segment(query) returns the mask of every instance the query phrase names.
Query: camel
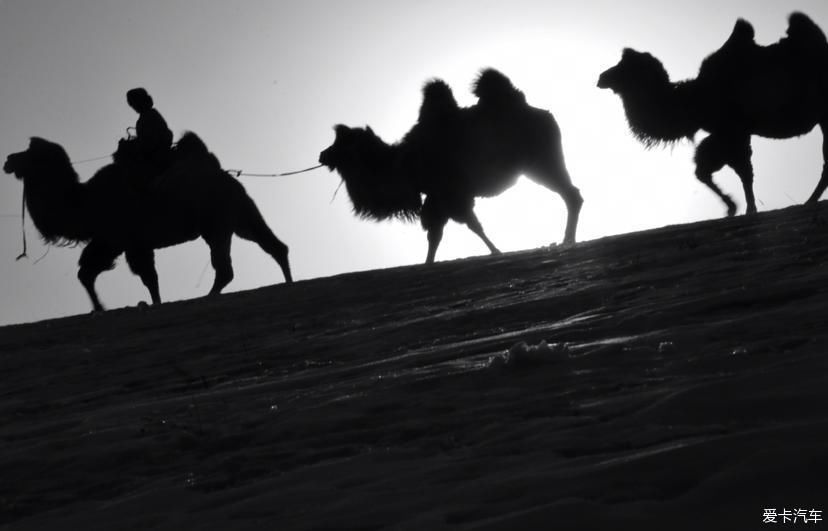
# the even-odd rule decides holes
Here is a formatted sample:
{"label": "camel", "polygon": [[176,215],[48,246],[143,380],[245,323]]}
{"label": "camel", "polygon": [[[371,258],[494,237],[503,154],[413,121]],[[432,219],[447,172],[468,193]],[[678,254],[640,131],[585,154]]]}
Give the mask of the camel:
{"label": "camel", "polygon": [[[828,41],[819,27],[803,13],[792,13],[786,36],[774,44],[763,46],[755,44],[753,27],[745,20],[739,19],[724,45],[704,60],[695,79],[672,83],[662,64],[650,54],[625,48],[620,62],[600,75],[597,87],[612,90],[621,97],[630,128],[634,135],[648,147],[693,138],[700,129],[709,133],[697,146],[694,157],[696,177],[720,197],[727,207],[727,214],[732,217],[737,211],[736,203],[713,182],[713,174],[726,166],[731,166],[742,182],[748,215],[756,212],[753,182],[751,135],[779,139],[791,138],[807,133],[819,124],[825,138],[828,125]],[[816,203],[828,186],[828,141],[823,139],[823,157],[825,161],[820,181],[806,203]]]}
{"label": "camel", "polygon": [[89,296],[94,311],[104,310],[95,289],[95,280],[100,273],[113,268],[115,259],[123,253],[132,272],[139,276],[149,292],[153,305],[161,302],[153,250],[186,242],[201,237],[209,245],[215,278],[210,294],[217,295],[233,278],[230,248],[233,234],[255,242],[276,260],[287,282],[292,281],[287,248],[270,230],[255,204],[238,181],[221,169],[218,161],[194,133],[185,133],[179,141],[171,167],[154,179],[148,179],[138,170],[117,161],[102,168],[87,182],[81,183],[64,149],[58,144],[37,137],[31,138],[28,150],[9,155],[3,169],[23,181],[25,201],[33,222],[47,243],[86,243],[80,257],[78,277]]}
{"label": "camel", "polygon": [[487,236],[473,209],[476,197],[493,197],[511,187],[522,174],[562,196],[568,210],[564,244],[574,244],[577,224],[583,200],[579,191],[572,183],[564,162],[560,130],[551,113],[528,105],[522,92],[515,88],[507,77],[493,69],[485,69],[472,86],[479,103],[469,107],[459,107],[449,86],[441,80],[432,80],[425,85],[418,121],[399,143],[389,145],[376,135],[370,127],[352,128],[342,125],[335,126],[335,143],[320,153],[319,162],[342,177],[357,216],[379,221],[391,218],[413,220],[419,217],[428,239],[427,263],[433,263],[447,222],[451,219],[464,224],[482,240],[493,255],[500,252]]}

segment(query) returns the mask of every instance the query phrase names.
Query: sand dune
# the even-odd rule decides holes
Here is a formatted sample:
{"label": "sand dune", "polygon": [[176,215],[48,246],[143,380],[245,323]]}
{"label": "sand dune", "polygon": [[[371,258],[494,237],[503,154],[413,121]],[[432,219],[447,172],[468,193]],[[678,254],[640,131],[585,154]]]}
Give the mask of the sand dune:
{"label": "sand dune", "polygon": [[762,529],[765,508],[828,511],[828,385],[828,204],[648,231],[557,248],[337,276],[204,299],[0,328],[0,522],[8,529],[254,529],[305,530],[726,529]]}

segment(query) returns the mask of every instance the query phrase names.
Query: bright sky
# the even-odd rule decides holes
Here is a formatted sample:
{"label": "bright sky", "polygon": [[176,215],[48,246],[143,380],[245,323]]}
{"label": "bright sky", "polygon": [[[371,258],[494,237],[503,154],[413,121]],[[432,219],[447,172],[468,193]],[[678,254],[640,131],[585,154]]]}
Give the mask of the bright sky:
{"label": "bright sky", "polygon": [[[481,67],[492,66],[505,72],[535,106],[551,110],[561,127],[568,167],[585,200],[578,233],[579,240],[722,216],[725,208],[693,175],[691,143],[648,151],[630,136],[619,98],[595,87],[599,73],[617,62],[624,46],[649,51],[661,59],[674,81],[694,76],[702,58],[723,44],[738,16],[753,22],[759,43],[776,42],[785,32],[789,12],[800,9],[828,30],[828,4],[823,0],[699,0],[692,2],[586,0],[567,2],[552,0],[431,0],[416,2],[392,0],[237,0],[0,0],[0,157],[27,148],[29,136],[41,136],[64,145],[73,161],[109,154],[137,117],[125,102],[126,89],[145,86],[177,136],[186,129],[197,132],[226,167],[264,173],[291,171],[316,164],[318,153],[333,141],[333,124],[369,125],[388,142],[397,141],[415,121],[423,82],[435,76],[447,80],[461,104],[473,104],[468,87]],[[354,218],[344,189],[331,201],[340,178],[324,169],[281,179],[242,179],[276,234],[289,245],[296,280],[423,262],[427,241],[418,224],[368,222]],[[76,276],[80,247],[47,249],[28,220],[29,260],[14,261],[21,249],[20,219],[21,183],[3,173],[0,182],[0,325],[89,312],[90,304]],[[478,201],[476,210],[491,239],[504,251],[538,247],[562,240],[566,209],[558,196],[521,178],[518,185],[497,198]],[[760,211],[803,202],[816,184],[822,167],[819,131],[797,140],[781,141],[754,140],[755,187]],[[200,241],[156,252],[162,299],[166,301],[197,297],[207,292],[213,279],[206,245]],[[226,291],[249,289],[284,281],[278,268],[257,246],[235,238],[233,252],[236,277]],[[149,295],[121,257],[117,269],[98,278],[98,291],[107,308],[132,306]],[[485,254],[486,247],[464,227],[449,223],[437,260]],[[716,179],[745,209],[741,188],[734,174],[723,170]],[[81,179],[90,178],[101,162],[77,165]]]}

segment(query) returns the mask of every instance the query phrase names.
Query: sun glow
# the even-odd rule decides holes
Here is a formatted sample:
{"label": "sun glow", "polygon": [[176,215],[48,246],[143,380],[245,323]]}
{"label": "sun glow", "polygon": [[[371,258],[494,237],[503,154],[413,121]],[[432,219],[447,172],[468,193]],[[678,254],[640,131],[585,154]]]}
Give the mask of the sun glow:
{"label": "sun glow", "polygon": [[[692,147],[688,142],[665,149],[647,150],[631,137],[620,101],[612,92],[597,89],[596,83],[599,72],[617,62],[620,51],[599,41],[580,44],[577,54],[563,44],[572,41],[573,36],[523,32],[515,35],[505,35],[494,44],[476,49],[470,54],[447,57],[429,77],[439,77],[451,84],[460,105],[471,105],[476,101],[467,90],[479,67],[492,66],[502,71],[527,95],[528,104],[551,111],[561,129],[566,163],[574,184],[580,188],[585,200],[577,235],[579,241],[658,226],[661,219],[669,223],[682,221],[692,216],[690,206],[698,196],[699,188],[693,189]],[[477,198],[475,210],[491,240],[504,252],[534,248],[562,242],[567,210],[558,194],[522,176],[515,186],[495,198]],[[437,259],[449,259],[488,253],[483,242],[462,225],[448,223]],[[420,101],[399,102],[399,108],[409,108],[390,128],[400,131],[398,138],[413,122]],[[526,50],[542,50],[543,66],[539,68],[536,59],[526,57]],[[634,180],[624,176],[632,171]]]}
{"label": "sun glow", "polygon": [[[648,149],[630,133],[619,96],[596,86],[599,74],[619,61],[624,41],[596,30],[587,35],[577,30],[550,32],[542,21],[536,30],[485,32],[485,38],[443,47],[436,40],[432,45],[442,53],[421,52],[429,61],[407,63],[399,77],[383,78],[382,91],[361,108],[350,108],[344,122],[354,126],[369,124],[387,142],[397,141],[414,125],[421,100],[421,86],[429,79],[440,78],[449,83],[460,105],[473,105],[476,101],[468,88],[483,67],[496,67],[524,92],[530,105],[551,111],[560,127],[566,163],[573,182],[581,191],[585,201],[577,231],[577,241],[724,216],[726,210],[718,198],[694,178],[692,140]],[[558,195],[521,176],[516,185],[494,198],[477,198],[475,210],[488,236],[504,252],[541,247],[562,242],[566,220],[566,207]],[[395,222],[372,223],[352,218],[347,200],[342,193],[338,203],[360,248],[365,247],[365,253],[349,253],[365,260],[356,269],[382,267],[423,262],[427,246],[425,234],[418,225]],[[483,242],[464,226],[449,221],[436,260],[444,260],[489,254]],[[767,201],[762,189],[779,180],[760,179],[767,166],[761,162],[768,146],[756,140],[757,190],[760,210],[784,206]],[[741,187],[734,173],[724,169],[715,176],[716,182],[744,209]],[[692,72],[700,60],[696,56],[669,60],[670,72]],[[790,197],[807,197],[807,192],[786,190]],[[389,62],[394,54],[386,50]],[[357,79],[360,87],[366,81]]]}

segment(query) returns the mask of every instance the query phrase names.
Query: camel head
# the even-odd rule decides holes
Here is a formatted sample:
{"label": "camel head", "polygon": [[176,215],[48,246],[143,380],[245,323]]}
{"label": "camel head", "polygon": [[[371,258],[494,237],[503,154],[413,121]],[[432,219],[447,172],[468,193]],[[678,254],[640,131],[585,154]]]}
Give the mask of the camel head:
{"label": "camel head", "polygon": [[8,155],[3,168],[6,173],[15,175],[17,179],[37,178],[42,175],[48,174],[57,170],[63,170],[67,167],[71,168],[71,163],[67,154],[60,145],[32,136],[28,150]]}
{"label": "camel head", "polygon": [[336,136],[333,144],[319,154],[319,162],[340,174],[345,184],[355,212],[358,216],[379,220],[391,218],[412,219],[419,215],[421,204],[421,197],[416,188],[397,168],[397,145],[389,145],[377,136],[370,127],[360,128],[352,128],[342,125],[338,125],[334,128]]}
{"label": "camel head", "polygon": [[341,124],[334,127],[335,135],[334,143],[319,154],[319,162],[328,167],[331,171],[336,170],[343,171],[356,170],[358,171],[366,166],[370,166],[377,153],[386,150],[389,146],[378,137],[370,127],[360,128],[352,128]]}
{"label": "camel head", "polygon": [[19,153],[15,153],[8,155],[3,168],[7,174],[14,174],[17,179],[21,179],[26,170],[21,168],[24,164],[22,158],[27,152],[21,152]]}
{"label": "camel head", "polygon": [[602,73],[599,78],[597,86],[603,89],[609,89],[622,96],[634,93],[643,87],[666,86],[669,82],[669,77],[661,62],[649,53],[640,52],[627,48],[623,52],[620,62]]}

